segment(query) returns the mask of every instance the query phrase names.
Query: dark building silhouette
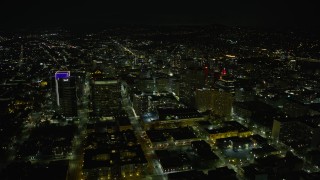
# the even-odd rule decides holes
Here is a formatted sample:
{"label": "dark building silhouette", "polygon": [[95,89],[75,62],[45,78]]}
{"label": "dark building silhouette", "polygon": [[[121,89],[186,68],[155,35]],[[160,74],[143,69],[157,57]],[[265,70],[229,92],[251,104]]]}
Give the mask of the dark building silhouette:
{"label": "dark building silhouette", "polygon": [[105,79],[101,80],[98,80],[93,82],[92,87],[92,93],[93,111],[96,116],[111,116],[118,111],[120,106],[121,106],[121,86],[119,81],[115,79]]}
{"label": "dark building silhouette", "polygon": [[57,105],[62,114],[66,117],[73,117],[77,116],[77,105],[76,88],[76,84],[75,77],[71,76],[69,71],[57,71],[55,75],[55,86]]}

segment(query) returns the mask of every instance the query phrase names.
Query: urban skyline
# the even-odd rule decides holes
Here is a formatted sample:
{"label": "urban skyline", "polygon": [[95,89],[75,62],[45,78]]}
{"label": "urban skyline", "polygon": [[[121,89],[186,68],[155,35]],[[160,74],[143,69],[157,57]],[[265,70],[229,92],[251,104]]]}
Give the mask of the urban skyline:
{"label": "urban skyline", "polygon": [[[22,3],[7,16],[2,16],[0,34],[0,179],[65,179],[69,180],[92,179],[246,179],[320,179],[320,86],[320,39],[317,29],[315,5],[305,3],[241,2],[217,2],[211,6],[206,3],[169,2],[155,3],[139,2],[95,3],[37,4],[31,1]],[[6,12],[15,7],[15,3],[6,3]]]}

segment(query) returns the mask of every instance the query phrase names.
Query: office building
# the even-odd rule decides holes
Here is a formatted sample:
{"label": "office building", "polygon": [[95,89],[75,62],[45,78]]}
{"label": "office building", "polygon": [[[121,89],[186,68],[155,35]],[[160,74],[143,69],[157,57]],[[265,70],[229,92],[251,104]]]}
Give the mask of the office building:
{"label": "office building", "polygon": [[217,90],[209,89],[197,89],[195,95],[196,106],[199,111],[204,112],[208,110],[212,110],[214,114],[221,116],[230,116],[232,107],[233,98],[231,94],[227,92],[222,92]]}
{"label": "office building", "polygon": [[120,109],[121,105],[121,86],[119,81],[115,79],[104,79],[102,80],[98,80],[93,82],[92,87],[92,91],[93,113],[97,116],[112,116]]}
{"label": "office building", "polygon": [[70,75],[70,71],[57,71],[55,74],[55,85],[56,99],[57,105],[63,116],[68,117],[73,117],[77,116],[77,105],[76,88],[75,77],[74,77]]}
{"label": "office building", "polygon": [[285,144],[296,150],[302,150],[306,148],[310,148],[312,145],[312,141],[316,139],[317,138],[313,138],[313,129],[305,124],[300,122],[295,119],[282,119],[280,120],[274,120],[273,124],[272,133],[272,138]]}
{"label": "office building", "polygon": [[150,96],[141,94],[141,95],[138,94],[134,94],[133,97],[133,109],[134,109],[137,116],[140,116],[149,111],[150,105],[150,98],[151,98]]}
{"label": "office building", "polygon": [[219,79],[219,80],[215,82],[214,87],[220,91],[228,92],[234,94],[235,92],[235,84],[234,86],[235,80],[234,82],[233,78],[224,76],[224,77]]}

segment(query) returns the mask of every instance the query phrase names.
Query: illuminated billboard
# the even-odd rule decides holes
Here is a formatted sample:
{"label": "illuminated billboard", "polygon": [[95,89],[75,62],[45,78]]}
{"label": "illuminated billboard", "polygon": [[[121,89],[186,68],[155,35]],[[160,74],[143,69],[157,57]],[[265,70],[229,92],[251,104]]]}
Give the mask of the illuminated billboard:
{"label": "illuminated billboard", "polygon": [[66,79],[70,77],[70,71],[57,71],[55,74],[55,79]]}

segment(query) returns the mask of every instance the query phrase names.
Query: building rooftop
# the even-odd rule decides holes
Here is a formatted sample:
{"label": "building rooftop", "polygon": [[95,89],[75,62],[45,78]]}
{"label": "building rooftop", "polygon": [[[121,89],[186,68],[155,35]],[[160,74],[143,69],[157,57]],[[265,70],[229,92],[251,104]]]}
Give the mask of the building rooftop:
{"label": "building rooftop", "polygon": [[160,108],[158,109],[157,109],[159,116],[159,120],[169,120],[193,118],[198,118],[203,116],[197,111],[198,110],[188,108],[184,109],[185,108],[175,109],[164,109]]}

